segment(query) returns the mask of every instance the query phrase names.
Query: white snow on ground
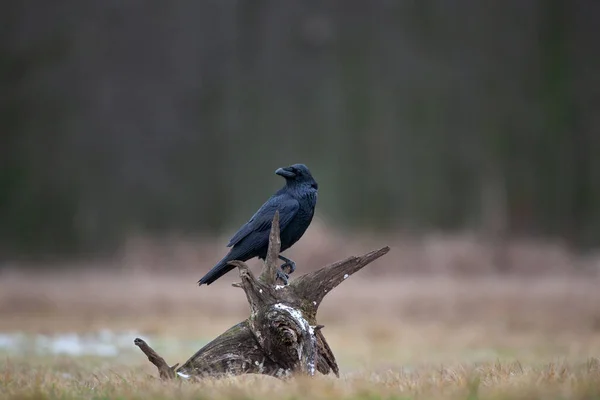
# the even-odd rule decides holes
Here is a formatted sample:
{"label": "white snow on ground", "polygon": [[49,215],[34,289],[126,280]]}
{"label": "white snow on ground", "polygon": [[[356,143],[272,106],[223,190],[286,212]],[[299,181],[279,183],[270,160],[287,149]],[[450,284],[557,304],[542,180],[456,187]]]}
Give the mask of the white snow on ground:
{"label": "white snow on ground", "polygon": [[198,341],[189,342],[167,341],[163,338],[149,338],[135,331],[114,332],[110,330],[102,330],[94,333],[64,333],[52,335],[32,334],[26,334],[19,332],[0,332],[0,354],[19,355],[26,354],[47,355],[87,356],[114,357],[121,353],[131,351],[139,351],[133,342],[136,337],[142,338],[158,351],[162,349],[177,350],[172,348],[190,347],[191,352],[205,344]]}

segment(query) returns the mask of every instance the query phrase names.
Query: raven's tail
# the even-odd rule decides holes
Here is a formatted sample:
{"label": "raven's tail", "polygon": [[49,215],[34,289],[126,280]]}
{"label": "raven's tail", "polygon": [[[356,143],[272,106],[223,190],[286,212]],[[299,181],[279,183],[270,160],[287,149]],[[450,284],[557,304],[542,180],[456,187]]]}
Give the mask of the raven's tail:
{"label": "raven's tail", "polygon": [[231,265],[227,265],[228,262],[233,260],[235,258],[231,258],[231,254],[228,254],[218,263],[203,277],[197,282],[200,286],[204,284],[209,285],[234,268],[235,267]]}

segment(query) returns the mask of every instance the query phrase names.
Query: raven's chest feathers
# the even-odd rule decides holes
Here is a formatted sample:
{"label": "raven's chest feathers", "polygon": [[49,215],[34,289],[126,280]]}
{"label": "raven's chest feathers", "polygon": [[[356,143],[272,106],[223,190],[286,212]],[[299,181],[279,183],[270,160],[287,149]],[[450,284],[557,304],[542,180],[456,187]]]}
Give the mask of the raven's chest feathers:
{"label": "raven's chest feathers", "polygon": [[293,245],[300,239],[307,229],[312,221],[316,204],[317,196],[317,192],[313,193],[309,193],[298,199],[299,205],[298,211],[292,220],[280,234],[281,238],[281,252]]}

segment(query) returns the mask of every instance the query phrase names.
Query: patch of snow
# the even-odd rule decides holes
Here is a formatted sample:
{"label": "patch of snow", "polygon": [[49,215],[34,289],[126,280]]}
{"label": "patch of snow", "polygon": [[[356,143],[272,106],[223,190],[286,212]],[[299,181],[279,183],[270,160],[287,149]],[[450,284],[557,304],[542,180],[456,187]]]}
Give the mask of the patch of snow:
{"label": "patch of snow", "polygon": [[135,348],[132,341],[136,337],[142,337],[139,333],[133,331],[118,333],[107,330],[102,330],[96,333],[81,334],[72,332],[53,335],[26,335],[22,333],[0,333],[0,351],[10,353],[17,354],[25,352],[33,352],[37,354],[70,355],[68,356],[86,356],[113,357],[124,351],[129,351]]}
{"label": "patch of snow", "polygon": [[289,376],[290,372],[290,370],[288,369],[279,368],[276,373],[276,376],[280,378],[285,376]]}
{"label": "patch of snow", "polygon": [[264,363],[265,359],[263,357],[263,359],[260,363],[256,362],[257,366],[258,364],[259,369],[259,373],[261,373],[261,375],[264,371]]}
{"label": "patch of snow", "polygon": [[18,345],[21,341],[23,335],[19,334],[0,334],[0,350],[5,349],[7,349],[18,346]]}
{"label": "patch of snow", "polygon": [[190,377],[190,376],[181,372],[177,372],[177,375],[185,379],[189,379]]}
{"label": "patch of snow", "polygon": [[350,276],[347,274],[345,274],[343,278],[344,280],[348,278]]}

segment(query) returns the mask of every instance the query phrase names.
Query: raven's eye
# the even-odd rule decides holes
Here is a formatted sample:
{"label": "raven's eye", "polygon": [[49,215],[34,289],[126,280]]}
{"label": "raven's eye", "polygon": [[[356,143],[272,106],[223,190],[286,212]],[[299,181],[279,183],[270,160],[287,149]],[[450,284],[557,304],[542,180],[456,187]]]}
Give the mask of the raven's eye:
{"label": "raven's eye", "polygon": [[317,189],[318,189],[318,185],[315,181],[315,183],[312,183],[311,186],[312,188]]}

